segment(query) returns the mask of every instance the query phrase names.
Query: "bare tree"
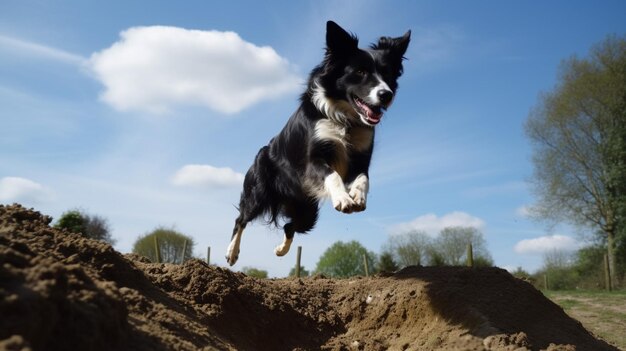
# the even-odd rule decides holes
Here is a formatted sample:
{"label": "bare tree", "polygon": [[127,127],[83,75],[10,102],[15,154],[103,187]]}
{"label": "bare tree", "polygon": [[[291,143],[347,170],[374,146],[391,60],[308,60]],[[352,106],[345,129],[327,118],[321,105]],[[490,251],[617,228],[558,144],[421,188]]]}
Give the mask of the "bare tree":
{"label": "bare tree", "polygon": [[[160,263],[182,263],[186,260],[192,257],[194,242],[192,238],[176,231],[170,228],[160,227],[140,237],[134,243],[132,252],[149,258],[153,262],[157,262],[160,258]],[[159,256],[156,249],[158,243]]]}
{"label": "bare tree", "polygon": [[432,239],[424,231],[410,231],[402,234],[394,234],[389,237],[385,246],[385,251],[391,253],[396,263],[401,267],[425,264],[428,262],[428,254]]}
{"label": "bare tree", "polygon": [[440,232],[438,237],[433,244],[433,249],[445,260],[445,264],[455,266],[464,265],[467,258],[467,250],[468,244],[472,244],[474,259],[482,265],[492,265],[491,257],[486,247],[486,243],[481,232],[477,229],[473,227],[458,227],[449,227],[445,228]]}

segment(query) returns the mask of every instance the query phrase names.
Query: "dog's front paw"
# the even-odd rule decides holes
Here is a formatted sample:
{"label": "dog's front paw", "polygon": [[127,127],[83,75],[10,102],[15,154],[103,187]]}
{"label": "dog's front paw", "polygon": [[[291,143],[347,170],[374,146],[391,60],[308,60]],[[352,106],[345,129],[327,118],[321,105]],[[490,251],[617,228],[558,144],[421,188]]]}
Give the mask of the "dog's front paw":
{"label": "dog's front paw", "polygon": [[353,212],[355,205],[355,203],[348,193],[343,192],[332,198],[333,206],[335,209],[341,212],[345,213],[349,213]]}
{"label": "dog's front paw", "polygon": [[349,194],[349,195],[354,202],[353,211],[356,212],[360,212],[365,210],[366,208],[366,194],[361,190],[357,188],[352,188]]}

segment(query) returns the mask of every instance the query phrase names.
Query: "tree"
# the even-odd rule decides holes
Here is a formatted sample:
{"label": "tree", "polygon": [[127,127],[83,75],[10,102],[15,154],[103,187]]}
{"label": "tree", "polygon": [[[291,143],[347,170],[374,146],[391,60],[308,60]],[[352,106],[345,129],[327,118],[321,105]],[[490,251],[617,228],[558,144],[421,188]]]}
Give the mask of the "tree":
{"label": "tree", "polygon": [[156,242],[158,242],[160,257],[160,263],[182,263],[186,260],[192,257],[193,249],[195,244],[192,238],[176,231],[174,229],[162,227],[157,227],[156,229],[138,238],[135,242],[133,246],[132,252],[149,258],[153,262],[159,262],[156,253]]}
{"label": "tree", "polygon": [[[306,277],[310,275],[310,271],[306,270],[304,266],[301,266],[300,269],[300,277]],[[291,277],[295,277],[296,275],[296,267],[294,266],[290,271],[288,276]]]}
{"label": "tree", "polygon": [[375,267],[376,255],[366,249],[358,241],[352,241],[345,243],[338,241],[324,252],[317,263],[316,272],[324,274],[328,276],[341,278],[361,275],[365,275],[363,255],[365,254],[371,271]]}
{"label": "tree", "polygon": [[75,209],[64,212],[54,226],[56,228],[65,229],[71,232],[80,234],[86,237],[97,240],[104,241],[112,245],[114,245],[116,241],[110,234],[110,227],[106,219],[97,215],[92,215],[88,214],[82,210]]}
{"label": "tree", "polygon": [[482,234],[479,230],[473,227],[457,227],[445,227],[439,234],[438,238],[434,242],[432,246],[438,257],[444,259],[446,265],[458,266],[466,264],[468,243],[472,244],[474,263],[479,266],[489,266],[493,265],[491,257],[486,247],[486,244]]}
{"label": "tree", "polygon": [[571,254],[562,250],[554,249],[544,253],[543,258],[544,264],[544,268],[548,269],[559,268],[565,268],[571,266],[573,260]]}
{"label": "tree", "polygon": [[410,231],[405,233],[390,236],[387,241],[385,250],[392,253],[394,260],[402,267],[414,265],[420,265],[427,262],[429,250],[432,240],[425,232],[419,231]]}
{"label": "tree", "polygon": [[82,234],[85,230],[85,222],[84,218],[81,213],[77,210],[71,210],[63,213],[54,226],[56,228],[65,229],[73,233],[78,233]]}
{"label": "tree", "polygon": [[544,280],[543,275],[547,276],[548,285],[550,290],[570,290],[576,288],[580,279],[580,278],[573,264],[573,254],[560,250],[555,250],[547,251],[544,255],[544,263],[542,269],[535,274],[536,278],[536,284],[541,284]]}
{"label": "tree", "polygon": [[531,278],[531,274],[526,271],[521,267],[518,266],[515,271],[509,272],[515,277],[524,280],[530,280]]}
{"label": "tree", "polygon": [[595,244],[579,249],[575,254],[574,263],[574,267],[578,274],[580,280],[577,284],[577,287],[581,287],[585,289],[591,289],[605,287],[604,274],[604,257],[606,254],[606,244]]}
{"label": "tree", "polygon": [[252,267],[243,267],[241,270],[243,273],[251,277],[253,277],[261,279],[266,279],[268,276],[268,272],[264,270],[259,269]]}
{"label": "tree", "polygon": [[615,254],[616,234],[624,232],[626,204],[626,39],[611,36],[591,49],[588,59],[569,58],[561,63],[558,84],[553,91],[542,95],[538,104],[530,114],[525,126],[526,132],[532,143],[534,171],[532,183],[538,202],[533,209],[534,217],[553,223],[564,221],[580,227],[590,227],[596,229],[606,237],[612,280],[616,281],[616,259]]}
{"label": "tree", "polygon": [[391,252],[387,251],[383,251],[380,256],[378,262],[377,271],[382,272],[394,272],[398,270],[399,268],[395,261],[394,260],[393,255]]}

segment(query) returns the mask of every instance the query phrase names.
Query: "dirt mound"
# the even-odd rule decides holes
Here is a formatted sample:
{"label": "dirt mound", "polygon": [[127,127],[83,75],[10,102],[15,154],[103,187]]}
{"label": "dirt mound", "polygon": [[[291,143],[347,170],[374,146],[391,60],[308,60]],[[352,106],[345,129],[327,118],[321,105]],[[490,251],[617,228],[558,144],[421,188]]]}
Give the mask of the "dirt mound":
{"label": "dirt mound", "polygon": [[16,205],[0,206],[0,350],[388,350],[617,350],[604,342],[598,340],[530,285],[514,278],[504,270],[493,268],[486,269],[411,267],[389,276],[340,280],[322,278],[259,280],[192,259],[182,265],[154,264],[136,255],[121,255],[106,244],[48,227],[50,218]]}

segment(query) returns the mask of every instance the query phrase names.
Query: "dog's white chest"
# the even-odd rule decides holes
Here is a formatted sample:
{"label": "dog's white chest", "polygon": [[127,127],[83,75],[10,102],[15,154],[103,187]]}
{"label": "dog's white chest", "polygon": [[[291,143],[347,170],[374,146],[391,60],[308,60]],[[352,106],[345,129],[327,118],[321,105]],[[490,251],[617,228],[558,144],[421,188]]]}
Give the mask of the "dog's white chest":
{"label": "dog's white chest", "polygon": [[373,140],[373,129],[365,127],[348,128],[332,121],[327,119],[322,119],[316,122],[315,129],[315,138],[324,141],[332,141],[335,145],[335,157],[331,162],[330,166],[344,179],[347,174],[349,163],[350,151],[365,151],[371,147]]}
{"label": "dog's white chest", "polygon": [[319,140],[324,140],[331,141],[335,143],[346,152],[350,149],[357,151],[365,151],[371,147],[374,133],[372,128],[366,127],[354,127],[349,129],[346,127],[327,119],[322,119],[317,121],[315,127],[315,138]]}
{"label": "dog's white chest", "polygon": [[330,141],[335,143],[343,147],[347,147],[347,128],[327,119],[322,119],[317,121],[315,125],[315,138],[322,141]]}

